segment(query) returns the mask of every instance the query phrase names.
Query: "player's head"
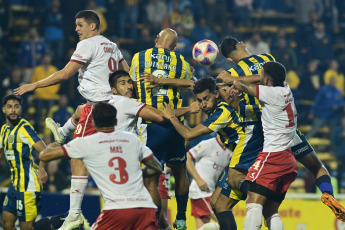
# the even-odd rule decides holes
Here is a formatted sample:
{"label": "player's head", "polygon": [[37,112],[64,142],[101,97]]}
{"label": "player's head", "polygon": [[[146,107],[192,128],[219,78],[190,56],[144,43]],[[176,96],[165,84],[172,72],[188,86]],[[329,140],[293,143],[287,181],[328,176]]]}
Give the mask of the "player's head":
{"label": "player's head", "polygon": [[99,34],[100,24],[100,20],[98,15],[95,11],[91,10],[85,10],[78,12],[75,17],[76,21],[75,20],[76,27],[75,31],[78,33],[80,41],[91,37]]}
{"label": "player's head", "polygon": [[165,28],[158,34],[155,40],[155,47],[158,48],[164,48],[169,50],[172,51],[176,49],[178,38],[176,31],[170,28]]}
{"label": "player's head", "polygon": [[2,100],[2,105],[3,105],[2,109],[4,114],[5,114],[7,121],[11,123],[11,124],[15,124],[19,121],[21,112],[22,104],[22,98],[16,95],[12,94],[5,96]]}
{"label": "player's head", "polygon": [[134,96],[133,86],[133,82],[128,72],[123,70],[118,70],[111,74],[108,80],[111,88],[111,90],[114,94],[118,95],[127,96],[125,97],[133,98]]}
{"label": "player's head", "polygon": [[215,109],[217,105],[217,102],[219,98],[219,94],[216,82],[212,77],[205,76],[196,82],[194,86],[193,92],[199,104],[201,109],[207,114],[211,114]]}
{"label": "player's head", "polygon": [[225,38],[224,38],[220,46],[221,51],[222,55],[232,62],[238,63],[237,62],[241,59],[242,59],[243,52],[247,53],[246,46],[243,42],[239,42],[236,38],[231,37],[227,37]]}
{"label": "player's head", "polygon": [[116,118],[117,112],[116,108],[112,105],[108,103],[104,102],[100,102],[95,105],[92,111],[93,121],[97,129],[108,128],[115,128],[113,127],[117,124],[117,120]]}
{"label": "player's head", "polygon": [[268,62],[263,65],[263,68],[260,75],[260,84],[264,85],[268,85],[269,83],[270,82],[272,86],[279,86],[283,87],[286,76],[286,72],[285,68],[281,63],[277,62]]}

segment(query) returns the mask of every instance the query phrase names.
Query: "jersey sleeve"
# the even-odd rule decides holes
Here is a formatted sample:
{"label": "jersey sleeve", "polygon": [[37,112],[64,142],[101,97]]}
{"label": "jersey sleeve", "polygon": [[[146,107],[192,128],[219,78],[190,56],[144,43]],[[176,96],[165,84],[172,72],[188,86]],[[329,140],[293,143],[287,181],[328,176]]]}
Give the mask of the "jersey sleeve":
{"label": "jersey sleeve", "polygon": [[197,160],[201,159],[204,155],[205,151],[204,152],[205,146],[205,144],[203,140],[202,142],[201,142],[189,150],[188,153],[192,156],[193,160]]}
{"label": "jersey sleeve", "polygon": [[230,69],[226,71],[232,76],[239,77],[239,75],[235,69],[233,68]]}
{"label": "jersey sleeve", "polygon": [[129,74],[132,80],[134,81],[138,81],[139,79],[138,75],[137,77],[138,72],[136,70],[139,63],[139,53],[136,53],[133,58],[131,64]]}
{"label": "jersey sleeve", "polygon": [[64,152],[65,155],[70,158],[75,158],[80,159],[84,157],[88,151],[88,145],[86,144],[86,140],[83,138],[77,138],[66,144],[62,146],[62,148]]}
{"label": "jersey sleeve", "polygon": [[116,56],[118,59],[118,63],[122,62],[124,59],[122,52],[120,50],[116,44],[114,42]]}
{"label": "jersey sleeve", "polygon": [[193,75],[191,71],[191,68],[188,62],[184,60],[183,59],[184,64],[183,65],[185,70],[184,71],[185,75],[184,78],[190,80],[194,80],[193,77]]}
{"label": "jersey sleeve", "polygon": [[80,41],[77,46],[77,47],[72,56],[70,60],[70,61],[75,62],[76,62],[83,65],[87,63],[91,58],[92,56],[93,50],[94,49],[90,48],[90,44],[87,43],[89,42],[84,41]]}
{"label": "jersey sleeve", "polygon": [[30,146],[30,148],[37,142],[41,140],[41,139],[37,134],[33,128],[29,125],[23,125],[22,129],[20,131],[20,138],[22,142]]}
{"label": "jersey sleeve", "polygon": [[147,105],[141,102],[137,102],[135,99],[131,98],[125,98],[122,103],[123,103],[124,113],[128,115],[134,116],[138,116],[140,112],[140,111]]}
{"label": "jersey sleeve", "polygon": [[229,114],[230,112],[220,107],[221,108],[217,108],[215,112],[210,115],[206,121],[202,123],[202,124],[210,129],[215,132],[216,132],[221,129],[227,127],[229,122]]}
{"label": "jersey sleeve", "polygon": [[277,94],[275,89],[274,91],[274,88],[266,86],[261,85],[257,85],[256,88],[256,96],[259,100],[260,101],[267,104],[274,104],[278,95]]}

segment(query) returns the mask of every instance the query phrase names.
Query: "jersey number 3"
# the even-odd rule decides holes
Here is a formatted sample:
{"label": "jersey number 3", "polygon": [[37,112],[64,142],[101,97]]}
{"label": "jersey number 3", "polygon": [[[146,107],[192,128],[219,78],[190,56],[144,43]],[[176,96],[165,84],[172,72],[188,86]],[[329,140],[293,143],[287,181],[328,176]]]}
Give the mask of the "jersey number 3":
{"label": "jersey number 3", "polygon": [[123,158],[119,157],[113,157],[115,158],[111,158],[108,163],[109,167],[114,167],[115,173],[109,175],[109,179],[112,180],[110,181],[116,184],[123,184],[127,182],[129,178],[128,175],[127,171],[125,170],[126,166],[127,165],[125,160]]}

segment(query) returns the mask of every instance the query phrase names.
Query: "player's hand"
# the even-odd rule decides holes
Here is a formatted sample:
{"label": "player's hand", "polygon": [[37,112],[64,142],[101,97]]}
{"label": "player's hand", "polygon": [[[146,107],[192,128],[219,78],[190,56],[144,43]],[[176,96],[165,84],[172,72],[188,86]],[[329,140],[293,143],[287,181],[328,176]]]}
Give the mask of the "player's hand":
{"label": "player's hand", "polygon": [[43,188],[43,184],[46,183],[47,179],[48,181],[48,176],[44,168],[43,167],[39,167],[38,174],[38,181],[41,187],[42,188]]}
{"label": "player's hand", "polygon": [[210,190],[206,182],[202,179],[198,180],[196,180],[196,182],[201,191],[210,192]]}
{"label": "player's hand", "polygon": [[164,101],[164,105],[162,105],[162,108],[161,106],[163,116],[167,119],[169,119],[175,116],[174,112],[170,105],[165,102]]}
{"label": "player's hand", "polygon": [[190,105],[189,106],[189,113],[191,114],[198,113],[200,111],[200,107],[198,102],[196,101],[194,102]]}
{"label": "player's hand", "polygon": [[145,83],[150,83],[145,87],[149,89],[159,86],[159,78],[158,78],[152,74],[145,72],[146,73],[140,76],[140,81],[143,81]]}
{"label": "player's hand", "polygon": [[236,80],[237,77],[235,77],[231,76],[228,72],[224,70],[225,71],[223,71],[218,75],[216,79],[219,80],[223,81],[222,82],[217,84],[218,86],[222,86],[226,85],[233,84],[233,81]]}
{"label": "player's hand", "polygon": [[28,83],[30,84],[26,84],[18,88],[14,89],[14,94],[21,96],[22,95],[26,93],[27,92],[28,92],[32,91],[36,89],[36,84],[34,83]]}
{"label": "player's hand", "polygon": [[232,101],[233,95],[231,92],[231,87],[227,86],[224,86],[219,89],[219,94],[223,100],[229,104],[230,101]]}

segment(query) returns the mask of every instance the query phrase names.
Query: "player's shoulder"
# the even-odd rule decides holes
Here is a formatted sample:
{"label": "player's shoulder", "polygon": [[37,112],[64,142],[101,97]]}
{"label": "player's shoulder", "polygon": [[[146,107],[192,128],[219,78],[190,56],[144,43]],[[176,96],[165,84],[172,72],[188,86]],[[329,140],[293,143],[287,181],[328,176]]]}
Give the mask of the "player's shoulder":
{"label": "player's shoulder", "polygon": [[[123,143],[124,142],[131,141],[135,141],[135,142],[139,141],[141,144],[141,142],[138,136],[132,133],[127,131],[121,130],[115,130],[115,135],[118,137],[122,138]],[[114,128],[116,129],[116,127]],[[121,140],[120,138],[119,140]]]}
{"label": "player's shoulder", "polygon": [[201,141],[199,144],[201,147],[213,146],[213,144],[215,144],[217,142],[216,137],[211,137],[213,138],[210,138],[206,140]]}

